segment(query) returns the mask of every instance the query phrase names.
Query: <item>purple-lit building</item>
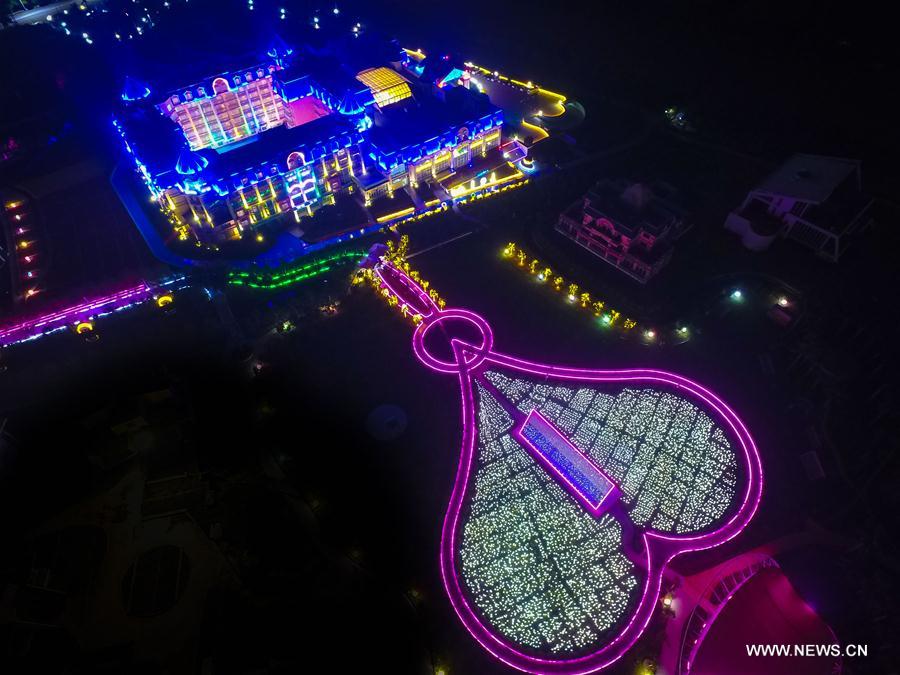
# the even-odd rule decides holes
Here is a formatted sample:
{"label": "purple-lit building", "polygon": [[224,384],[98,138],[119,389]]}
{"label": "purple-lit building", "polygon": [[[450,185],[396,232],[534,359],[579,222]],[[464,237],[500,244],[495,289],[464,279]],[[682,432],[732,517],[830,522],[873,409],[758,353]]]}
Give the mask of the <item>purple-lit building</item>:
{"label": "purple-lit building", "polygon": [[605,181],[599,183],[590,191],[560,214],[557,226],[558,231],[603,260],[641,283],[645,283],[659,272],[671,259],[674,240],[688,228],[684,211],[672,199],[672,190],[664,186],[618,181]]}
{"label": "purple-lit building", "polygon": [[338,194],[354,194],[365,207],[380,199],[391,199],[396,191],[437,180],[485,158],[489,152],[501,156],[503,112],[471,83],[467,72],[445,58],[432,63],[425,55],[388,43],[377,46],[354,41],[325,49],[292,49],[281,41],[258,63],[177,86],[147,84],[128,78],[115,123],[152,197],[166,214],[179,238],[208,244],[241,238],[268,220],[284,215],[299,223],[321,206],[332,204]]}

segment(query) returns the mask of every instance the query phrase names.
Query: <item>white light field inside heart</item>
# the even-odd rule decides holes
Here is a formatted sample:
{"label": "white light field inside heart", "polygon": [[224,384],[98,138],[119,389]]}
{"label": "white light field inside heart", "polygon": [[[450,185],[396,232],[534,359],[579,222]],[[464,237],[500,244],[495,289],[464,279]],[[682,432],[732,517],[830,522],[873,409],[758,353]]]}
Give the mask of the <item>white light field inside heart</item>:
{"label": "white light field inside heart", "polygon": [[[647,387],[627,387],[607,394],[592,388],[559,386],[510,376],[491,370],[485,377],[525,414],[536,408],[614,481],[622,492],[621,500],[628,508],[629,517],[636,526],[670,534],[696,534],[713,530],[736,505],[737,463],[734,448],[720,427],[692,402],[673,392]],[[615,383],[598,383],[597,388],[614,387]]]}
{"label": "white light field inside heart", "polygon": [[514,423],[510,416],[480,384],[476,387],[478,436],[469,487],[469,498],[457,541],[460,576],[472,604],[494,631],[522,649],[555,656],[576,655],[596,645],[610,631],[621,628],[639,600],[643,574],[623,553],[622,526],[608,514],[598,518],[587,511],[510,434]]}

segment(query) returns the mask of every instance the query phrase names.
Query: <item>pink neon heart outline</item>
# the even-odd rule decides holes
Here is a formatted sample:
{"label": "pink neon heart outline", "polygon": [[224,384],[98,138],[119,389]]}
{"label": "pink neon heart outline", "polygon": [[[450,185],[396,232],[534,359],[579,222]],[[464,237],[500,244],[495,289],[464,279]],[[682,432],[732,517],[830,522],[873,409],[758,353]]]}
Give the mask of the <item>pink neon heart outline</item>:
{"label": "pink neon heart outline", "polygon": [[[530,362],[493,351],[493,336],[487,321],[472,311],[457,309],[440,310],[418,285],[394,265],[383,261],[374,269],[383,284],[423,318],[413,333],[413,349],[419,359],[432,370],[444,373],[457,372],[460,380],[463,433],[459,464],[442,530],[440,561],[443,582],[452,606],[468,631],[494,657],[512,667],[528,672],[579,675],[604,669],[626,654],[648,626],[657,602],[665,567],[678,554],[716,547],[738,535],[752,519],[761,500],[763,479],[759,452],[747,429],[734,411],[711,391],[688,379],[665,371],[649,369],[596,370],[554,366]],[[640,601],[628,623],[618,634],[593,652],[579,657],[557,659],[533,656],[515,648],[503,637],[481,622],[465,595],[457,572],[455,541],[475,453],[476,431],[473,380],[490,363],[530,375],[575,382],[634,382],[663,383],[686,394],[708,412],[720,426],[730,430],[740,447],[746,484],[740,506],[730,519],[711,532],[692,536],[675,536],[644,530],[642,536],[647,557],[646,577]],[[476,347],[452,338],[455,364],[439,361],[426,350],[424,338],[429,328],[450,317],[469,320],[481,329],[483,342]]]}

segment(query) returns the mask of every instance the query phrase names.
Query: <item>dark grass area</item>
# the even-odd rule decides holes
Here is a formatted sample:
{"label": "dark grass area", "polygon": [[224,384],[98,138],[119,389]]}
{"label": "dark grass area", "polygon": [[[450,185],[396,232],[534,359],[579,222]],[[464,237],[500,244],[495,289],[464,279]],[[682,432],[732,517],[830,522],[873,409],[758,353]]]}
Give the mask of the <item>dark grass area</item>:
{"label": "dark grass area", "polygon": [[60,188],[34,199],[35,210],[40,219],[40,231],[46,257],[42,284],[46,289],[46,297],[65,296],[100,285],[108,285],[122,279],[131,279],[145,275],[154,276],[160,265],[149,252],[105,175],[101,173],[73,184],[61,184]]}
{"label": "dark grass area", "polygon": [[426,182],[422,182],[414,189],[417,197],[422,200],[423,203],[427,204],[437,198],[432,185]]}
{"label": "dark grass area", "polygon": [[[28,569],[26,532],[67,508],[103,494],[113,495],[121,475],[145,463],[154,466],[156,479],[199,469],[209,485],[209,498],[189,503],[191,517],[202,529],[195,539],[177,541],[191,555],[190,583],[213,583],[202,609],[205,618],[171,632],[184,618],[152,622],[175,643],[201,646],[226,673],[258,668],[272,658],[298,667],[318,660],[310,654],[337,653],[346,642],[346,630],[353,631],[355,651],[340,660],[357,670],[368,666],[413,673],[430,660],[416,608],[404,594],[421,583],[402,561],[412,545],[399,527],[384,528],[398,510],[378,454],[349,456],[336,448],[365,448],[369,442],[356,419],[346,420],[339,405],[312,380],[282,362],[274,376],[253,379],[247,365],[232,358],[226,336],[203,292],[192,292],[178,296],[176,313],[163,315],[150,306],[100,323],[101,341],[89,345],[69,333],[19,348],[3,381],[15,385],[16,401],[3,400],[2,409],[27,405],[33,395],[43,400],[39,414],[22,413],[8,431],[16,445],[4,448],[3,491],[5,537],[4,569],[13,569],[12,553],[19,550]],[[99,451],[117,434],[107,427],[140,415],[146,393],[170,389],[178,412],[174,422],[185,440],[174,455],[166,445],[144,447],[146,455],[103,471],[85,456]],[[91,669],[105,661],[129,671],[135,664],[127,649],[90,651],[83,642],[80,655],[72,646],[28,655],[28,670],[60,667],[73,659]],[[225,524],[219,544],[241,582],[212,578],[197,556],[213,523]],[[92,629],[116,634],[117,609],[111,606]],[[265,457],[274,457],[288,477],[281,482],[261,473]],[[116,587],[116,579],[99,577],[96,564],[88,572],[91,588]],[[3,633],[16,650],[27,639]],[[78,595],[99,603],[109,602],[87,590]],[[10,667],[24,664],[8,653],[3,662]],[[18,488],[7,481],[14,467]],[[11,523],[12,505],[22,515]],[[158,419],[151,424],[154,434],[162,429]],[[46,473],[47,462],[59,470]],[[41,367],[29,367],[43,356]],[[26,487],[41,482],[39,491]]]}

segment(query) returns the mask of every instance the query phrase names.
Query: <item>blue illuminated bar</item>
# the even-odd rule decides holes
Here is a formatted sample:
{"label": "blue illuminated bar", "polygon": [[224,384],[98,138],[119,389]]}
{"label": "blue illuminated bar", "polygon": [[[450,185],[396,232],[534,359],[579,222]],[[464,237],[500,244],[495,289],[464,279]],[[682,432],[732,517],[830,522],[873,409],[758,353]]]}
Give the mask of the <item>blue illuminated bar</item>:
{"label": "blue illuminated bar", "polygon": [[591,513],[598,516],[605,512],[618,490],[614,482],[607,476],[580,451],[552,424],[536,410],[532,410],[516,433],[519,439],[550,471]]}

